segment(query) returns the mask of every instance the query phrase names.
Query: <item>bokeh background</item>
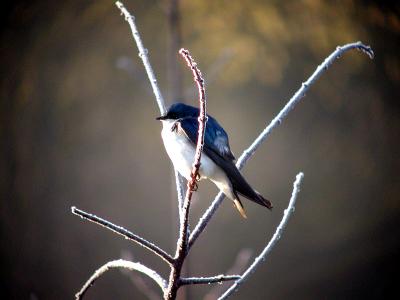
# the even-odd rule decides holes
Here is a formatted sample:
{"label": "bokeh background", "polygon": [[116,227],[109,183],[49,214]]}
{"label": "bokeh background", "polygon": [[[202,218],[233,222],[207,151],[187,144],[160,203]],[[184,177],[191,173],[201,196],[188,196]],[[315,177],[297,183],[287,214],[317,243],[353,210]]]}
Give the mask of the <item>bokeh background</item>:
{"label": "bokeh background", "polygon": [[[207,81],[208,112],[217,118],[230,134],[232,150],[238,155],[249,145],[323,59],[338,45],[360,40],[372,46],[376,55],[374,61],[356,51],[346,54],[321,77],[298,106],[260,148],[243,171],[251,184],[275,204],[272,213],[245,200],[249,218],[243,220],[226,200],[189,255],[187,271],[192,276],[220,274],[231,268],[239,253],[256,255],[271,237],[289,199],[295,175],[301,170],[306,174],[295,212],[282,238],[267,260],[232,299],[377,299],[399,294],[395,281],[400,247],[399,120],[400,59],[399,55],[400,13],[399,4],[381,1],[260,1],[131,1],[124,2],[135,17],[168,105],[180,98],[195,106],[197,97],[190,72],[174,50],[181,45],[187,47],[196,59]],[[129,255],[168,276],[165,264],[138,246],[71,214],[70,207],[74,205],[108,219],[154,241],[170,252],[174,251],[177,229],[176,195],[171,164],[164,150],[160,136],[161,125],[155,120],[159,113],[127,24],[112,1],[2,1],[1,3],[0,66],[0,254],[0,299],[70,299],[95,269],[109,260]],[[136,277],[111,270],[87,293],[87,299],[147,299]],[[194,225],[217,191],[212,184],[202,182],[192,207],[190,222]],[[209,285],[181,289],[180,299],[214,299]]]}

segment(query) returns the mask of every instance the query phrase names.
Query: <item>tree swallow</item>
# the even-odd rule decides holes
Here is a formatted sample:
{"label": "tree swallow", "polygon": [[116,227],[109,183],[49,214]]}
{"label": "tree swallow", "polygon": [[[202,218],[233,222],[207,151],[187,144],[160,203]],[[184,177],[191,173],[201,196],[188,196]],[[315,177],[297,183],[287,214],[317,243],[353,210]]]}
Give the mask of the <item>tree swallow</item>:
{"label": "tree swallow", "polygon": [[[242,204],[238,195],[241,195],[256,203],[271,209],[272,205],[270,201],[266,199],[249,185],[235,165],[235,158],[230,149],[228,136],[225,131],[214,118],[208,115],[208,120],[206,124],[203,152],[201,158],[201,163],[199,171],[200,179],[209,179],[229,198],[233,201],[236,208],[243,217],[247,218]],[[156,119],[162,121],[163,127],[161,135],[167,152],[174,166],[180,174],[189,181],[194,159],[198,133],[198,123],[199,109],[182,103],[175,103],[170,107],[165,115]]]}

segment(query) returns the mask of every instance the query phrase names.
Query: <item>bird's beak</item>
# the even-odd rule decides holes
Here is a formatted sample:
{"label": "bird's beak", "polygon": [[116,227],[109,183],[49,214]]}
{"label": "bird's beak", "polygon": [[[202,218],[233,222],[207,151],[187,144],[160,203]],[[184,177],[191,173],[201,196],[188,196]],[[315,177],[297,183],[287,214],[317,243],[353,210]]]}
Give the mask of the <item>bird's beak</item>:
{"label": "bird's beak", "polygon": [[165,115],[163,116],[157,117],[156,120],[161,120],[159,121],[163,120],[166,120],[168,118],[167,115]]}

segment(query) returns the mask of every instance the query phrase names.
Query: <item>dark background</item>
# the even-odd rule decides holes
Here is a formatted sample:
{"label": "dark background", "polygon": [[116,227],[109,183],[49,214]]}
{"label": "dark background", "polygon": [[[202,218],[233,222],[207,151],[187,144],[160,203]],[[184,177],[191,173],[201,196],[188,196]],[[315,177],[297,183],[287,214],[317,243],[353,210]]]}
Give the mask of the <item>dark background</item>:
{"label": "dark background", "polygon": [[[243,220],[226,200],[188,257],[190,276],[220,274],[230,268],[240,249],[251,248],[254,257],[264,246],[274,231],[288,202],[295,176],[301,169],[306,175],[295,212],[279,242],[267,260],[232,299],[377,299],[399,294],[395,284],[400,243],[399,161],[399,100],[400,60],[399,56],[400,10],[398,4],[369,1],[253,1],[181,1],[180,6],[182,41],[196,59],[206,79],[209,113],[218,118],[230,135],[232,150],[239,156],[327,55],[338,45],[360,40],[372,46],[376,55],[374,61],[356,51],[346,54],[321,77],[298,106],[260,148],[242,171],[253,186],[275,204],[272,213],[245,201],[249,219]],[[70,299],[95,269],[109,260],[128,254],[167,276],[168,267],[140,247],[71,214],[70,207],[74,205],[108,219],[156,242],[172,254],[176,238],[176,204],[171,165],[161,142],[159,123],[154,120],[159,113],[127,24],[112,1],[15,1],[1,4],[0,67],[0,240],[1,244],[0,299]],[[186,102],[195,105],[197,96],[190,73],[176,53],[171,56],[171,23],[168,14],[170,3],[166,1],[125,1],[126,6],[134,14],[168,105],[178,96],[175,79],[169,71],[176,61],[184,77],[183,92]],[[87,299],[146,299],[128,275],[111,270],[87,293]],[[193,204],[190,224],[194,225],[217,191],[211,183],[202,182]],[[210,291],[210,286],[182,288],[181,298],[201,299]]]}

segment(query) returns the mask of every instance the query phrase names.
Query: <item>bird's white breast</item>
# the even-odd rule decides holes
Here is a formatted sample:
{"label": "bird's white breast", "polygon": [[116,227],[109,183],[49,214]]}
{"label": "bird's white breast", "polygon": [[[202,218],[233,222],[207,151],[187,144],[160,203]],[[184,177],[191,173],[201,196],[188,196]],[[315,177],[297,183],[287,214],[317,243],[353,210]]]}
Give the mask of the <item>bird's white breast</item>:
{"label": "bird's white breast", "polygon": [[[195,154],[195,147],[184,133],[178,127],[174,130],[172,130],[172,126],[174,125],[175,121],[166,120],[168,121],[163,121],[163,125],[162,136],[165,148],[169,156],[175,167],[179,172],[183,176],[187,179],[190,179],[190,175]],[[204,157],[204,153],[202,156],[201,163],[200,175],[206,177],[212,173],[213,173],[213,165],[216,165],[209,159]]]}
{"label": "bird's white breast", "polygon": [[[179,123],[177,130],[171,130],[175,122],[176,121],[166,120],[161,123],[163,123],[162,138],[167,152],[174,166],[182,176],[189,180],[195,155],[195,146],[188,138],[182,130],[179,130]],[[231,184],[224,171],[218,166],[203,152],[201,158],[201,163],[199,171],[201,178],[207,178],[214,182],[228,197],[233,198],[233,195],[231,189]]]}

